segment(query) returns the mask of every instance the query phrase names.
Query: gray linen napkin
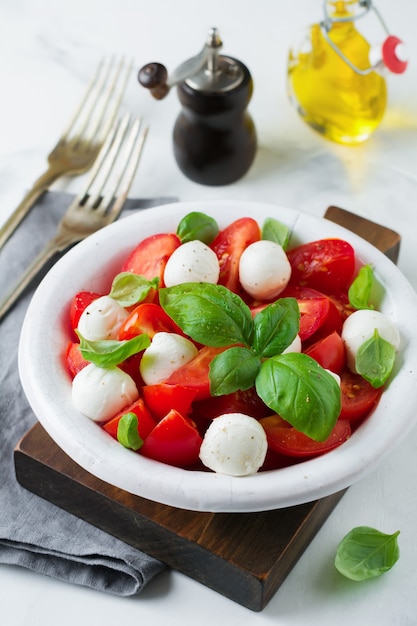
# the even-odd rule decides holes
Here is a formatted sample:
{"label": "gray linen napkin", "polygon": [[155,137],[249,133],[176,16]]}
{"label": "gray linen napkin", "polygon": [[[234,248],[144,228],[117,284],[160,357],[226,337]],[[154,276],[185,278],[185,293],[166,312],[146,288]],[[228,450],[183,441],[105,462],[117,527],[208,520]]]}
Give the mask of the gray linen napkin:
{"label": "gray linen napkin", "polygon": [[[22,488],[16,480],[13,461],[13,450],[20,439],[36,421],[24,395],[19,379],[17,365],[17,349],[21,326],[28,303],[35,287],[28,290],[0,325],[0,563],[18,565],[62,580],[118,595],[127,596],[139,593],[150,580],[164,568],[163,564]],[[0,252],[0,298],[6,296],[19,274],[54,233],[57,223],[73,197],[68,194],[59,192],[46,192],[22,224]],[[148,200],[128,200],[124,212],[172,202],[174,197]]]}

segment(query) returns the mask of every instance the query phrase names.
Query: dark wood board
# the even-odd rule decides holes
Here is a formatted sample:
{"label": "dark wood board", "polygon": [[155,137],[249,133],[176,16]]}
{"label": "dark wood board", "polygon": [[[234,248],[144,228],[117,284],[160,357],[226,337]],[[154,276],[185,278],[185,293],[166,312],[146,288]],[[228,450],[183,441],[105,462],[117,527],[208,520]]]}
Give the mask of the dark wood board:
{"label": "dark wood board", "polygon": [[[38,422],[18,444],[14,453],[16,476],[22,486],[62,508],[158,559],[238,603],[254,611],[261,611],[270,600],[345,492],[341,492],[313,502],[280,510],[252,513],[211,513],[188,511],[160,504],[135,496],[102,481],[84,470],[69,458],[50,438]],[[372,243],[397,261],[400,239],[395,232],[331,206],[325,217],[350,228],[366,239],[372,238]]]}

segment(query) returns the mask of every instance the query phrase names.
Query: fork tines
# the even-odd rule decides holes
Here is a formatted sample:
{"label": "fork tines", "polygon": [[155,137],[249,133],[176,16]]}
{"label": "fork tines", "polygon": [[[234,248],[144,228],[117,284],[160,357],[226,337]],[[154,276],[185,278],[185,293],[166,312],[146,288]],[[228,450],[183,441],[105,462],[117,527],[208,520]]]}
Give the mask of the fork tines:
{"label": "fork tines", "polygon": [[[114,220],[120,212],[136,173],[148,129],[144,126],[141,118],[136,118],[131,125],[131,115],[127,113],[117,121],[107,138],[96,160],[85,187],[78,197],[79,204],[84,204],[88,201],[89,206],[94,208],[104,214],[109,208]],[[117,196],[117,201],[110,210],[111,205]]]}
{"label": "fork tines", "polygon": [[98,66],[96,71],[89,83],[82,99],[62,135],[61,142],[79,139],[84,142],[89,141],[95,144],[102,142],[110,130],[116,118],[117,113],[120,107],[130,74],[133,66],[133,62],[126,63],[124,57],[118,61],[113,57],[109,61],[103,59]]}

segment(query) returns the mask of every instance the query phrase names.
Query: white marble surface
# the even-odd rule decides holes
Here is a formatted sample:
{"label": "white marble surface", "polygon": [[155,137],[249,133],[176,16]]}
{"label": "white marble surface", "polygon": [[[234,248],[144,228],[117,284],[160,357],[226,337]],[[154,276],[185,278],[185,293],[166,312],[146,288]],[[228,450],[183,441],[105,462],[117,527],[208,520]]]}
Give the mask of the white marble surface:
{"label": "white marble surface", "polygon": [[[412,62],[405,76],[389,78],[389,107],[382,126],[366,145],[349,149],[323,141],[302,124],[287,101],[285,89],[286,53],[296,31],[322,16],[321,0],[297,0],[273,3],[267,0],[213,0],[206,4],[183,0],[62,0],[56,3],[51,0],[1,0],[0,75],[2,80],[0,162],[0,221],[4,221],[44,166],[46,156],[101,56],[114,53],[134,57],[136,66],[155,60],[163,61],[170,70],[200,49],[210,26],[219,27],[225,44],[224,51],[246,62],[254,76],[255,90],[250,109],[257,125],[260,147],[255,163],[248,175],[234,185],[214,189],[192,183],[177,170],[171,147],[171,130],[180,106],[174,93],[158,104],[132,80],[124,107],[144,114],[151,130],[132,196],[175,195],[182,200],[241,199],[274,202],[321,216],[329,204],[336,204],[400,231],[402,244],[399,267],[417,289],[416,229],[417,153],[417,75],[416,5],[408,0],[378,0],[376,4],[393,32],[406,40]],[[372,625],[409,626],[417,623],[415,520],[417,516],[417,429],[372,474],[350,489],[263,613],[255,614],[180,574],[166,571],[135,599],[121,599],[57,582],[18,568],[0,566],[0,619],[7,626],[88,624],[95,620],[106,626],[119,622],[175,625],[197,622],[201,624],[272,624],[282,626]],[[392,571],[377,580],[359,584],[342,580],[334,571],[332,562],[337,541],[354,525],[373,525],[388,533],[400,529],[401,558]],[[57,182],[57,189],[78,189],[80,180]]]}

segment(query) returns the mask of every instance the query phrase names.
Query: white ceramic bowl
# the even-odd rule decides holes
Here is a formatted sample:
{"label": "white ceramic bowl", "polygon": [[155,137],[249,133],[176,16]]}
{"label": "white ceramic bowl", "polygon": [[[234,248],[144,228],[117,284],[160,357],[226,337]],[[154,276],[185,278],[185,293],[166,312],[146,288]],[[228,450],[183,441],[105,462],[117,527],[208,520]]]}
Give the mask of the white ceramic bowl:
{"label": "white ceramic bowl", "polygon": [[[257,203],[212,201],[214,202],[178,203],[135,213],[100,231],[70,250],[50,271],[38,288],[32,300],[23,325],[19,350],[19,365],[21,381],[29,402],[39,421],[55,442],[78,464],[101,479],[128,492],[165,504],[181,508],[202,511],[245,512],[276,509],[315,500],[348,487],[375,467],[410,430],[416,422],[417,386],[417,295],[394,264],[367,242],[329,221],[284,208]],[[179,220],[187,213],[196,209],[216,217],[221,228],[241,216],[252,216],[261,223],[265,217],[273,216],[287,224],[293,231],[293,244],[337,235],[350,241],[361,259],[374,265],[379,280],[387,289],[380,308],[397,324],[401,334],[401,345],[397,358],[396,371],[377,408],[346,443],[321,457],[282,469],[259,473],[249,477],[232,477],[208,472],[182,470],[143,457],[122,447],[96,424],[77,412],[72,406],[70,379],[64,364],[63,353],[68,340],[66,323],[71,297],[80,290],[102,291],[107,289],[123,258],[141,239],[158,232],[175,231]]]}

